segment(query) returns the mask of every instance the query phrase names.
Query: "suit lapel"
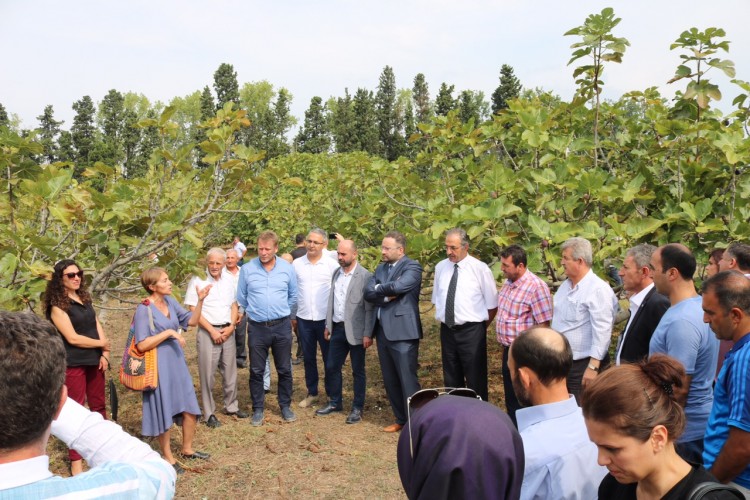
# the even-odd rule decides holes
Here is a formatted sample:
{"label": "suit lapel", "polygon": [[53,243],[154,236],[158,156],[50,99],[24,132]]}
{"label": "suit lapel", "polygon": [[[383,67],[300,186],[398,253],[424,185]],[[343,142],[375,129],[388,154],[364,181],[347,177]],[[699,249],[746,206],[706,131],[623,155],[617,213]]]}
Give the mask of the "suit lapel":
{"label": "suit lapel", "polygon": [[632,320],[630,326],[628,333],[634,331],[648,301],[651,297],[653,293],[655,293],[656,289],[654,286],[645,297],[638,309],[635,316]]}

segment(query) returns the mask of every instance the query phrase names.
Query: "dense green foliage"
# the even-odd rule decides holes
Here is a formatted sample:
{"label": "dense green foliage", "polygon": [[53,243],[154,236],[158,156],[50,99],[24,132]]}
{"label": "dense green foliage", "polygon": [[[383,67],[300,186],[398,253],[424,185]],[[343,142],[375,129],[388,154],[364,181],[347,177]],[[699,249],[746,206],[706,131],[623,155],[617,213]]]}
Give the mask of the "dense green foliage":
{"label": "dense green foliage", "polygon": [[[628,247],[641,242],[684,242],[702,256],[713,247],[750,238],[750,145],[748,131],[750,83],[734,80],[745,92],[734,100],[735,111],[725,116],[710,106],[721,94],[706,73],[709,68],[734,76],[734,64],[717,56],[729,48],[720,29],[684,31],[672,48],[683,52],[674,80],[688,83],[670,100],[653,89],[632,92],[613,102],[599,101],[604,65],[622,60],[627,41],[610,33],[619,21],[607,8],[567,34],[577,37],[571,62],[583,63],[573,70],[580,90],[569,103],[545,91],[523,91],[485,122],[478,92],[460,93],[459,103],[452,99],[454,87],[444,84],[431,104],[424,76],[415,78],[412,90],[391,93],[391,75],[384,71],[377,95],[365,88],[326,102],[316,97],[300,131],[299,153],[283,152],[284,132],[289,129],[288,93],[263,82],[245,86],[239,93],[240,110],[231,98],[215,115],[206,116],[213,100],[205,88],[169,107],[145,106],[139,96],[110,93],[94,124],[93,104],[87,97],[76,103],[79,113],[68,136],[60,131],[57,152],[49,149],[56,125],[50,107],[37,136],[0,127],[0,167],[3,177],[0,199],[0,307],[17,308],[36,302],[53,263],[62,257],[75,257],[92,277],[93,292],[115,296],[138,290],[136,277],[154,252],[176,280],[200,269],[198,261],[207,246],[226,243],[237,232],[249,244],[261,230],[275,229],[282,238],[281,251],[291,249],[293,235],[315,225],[357,240],[365,264],[374,268],[382,235],[394,227],[407,233],[409,255],[422,261],[428,270],[442,258],[443,231],[456,225],[466,228],[472,239],[472,252],[491,264],[499,277],[498,249],[517,242],[529,250],[531,268],[553,281],[559,280],[559,243],[575,234],[594,241],[597,266],[607,258],[620,258]],[[409,136],[400,138],[401,154],[390,162],[381,156],[389,141],[408,130]],[[334,143],[314,147],[312,129],[326,126]],[[91,158],[97,142],[111,147],[120,156],[106,156],[106,161]],[[272,158],[263,156],[276,144]]]}

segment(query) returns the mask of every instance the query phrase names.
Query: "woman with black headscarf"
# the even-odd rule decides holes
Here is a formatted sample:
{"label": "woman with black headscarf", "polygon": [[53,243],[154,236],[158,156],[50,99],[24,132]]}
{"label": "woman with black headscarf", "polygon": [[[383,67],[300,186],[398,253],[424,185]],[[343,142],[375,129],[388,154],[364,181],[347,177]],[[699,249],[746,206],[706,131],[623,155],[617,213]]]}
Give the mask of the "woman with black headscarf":
{"label": "woman with black headscarf", "polygon": [[440,395],[417,409],[410,407],[410,420],[403,429],[399,440],[397,453],[399,472],[404,489],[409,499],[519,499],[524,470],[524,457],[522,439],[506,414],[495,406],[478,399],[451,395]]}

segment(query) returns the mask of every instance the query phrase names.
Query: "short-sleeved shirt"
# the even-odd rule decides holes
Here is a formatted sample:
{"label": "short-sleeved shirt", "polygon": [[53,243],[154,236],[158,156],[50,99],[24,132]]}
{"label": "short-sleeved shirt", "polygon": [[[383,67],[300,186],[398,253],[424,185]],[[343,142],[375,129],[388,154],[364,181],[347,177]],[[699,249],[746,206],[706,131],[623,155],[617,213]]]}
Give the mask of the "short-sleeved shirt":
{"label": "short-sleeved shirt", "polygon": [[[721,370],[714,391],[714,401],[705,434],[703,460],[706,467],[711,468],[715,462],[722,448],[728,439],[730,427],[734,427],[745,432],[750,432],[750,334],[747,334],[738,341],[728,353]],[[741,474],[731,480],[746,488],[750,488],[750,464],[747,464]]]}
{"label": "short-sleeved shirt", "polygon": [[454,309],[456,325],[486,321],[489,319],[488,311],[497,308],[497,289],[493,274],[487,265],[471,255],[468,255],[456,264],[446,259],[437,264],[435,271],[435,276],[432,297],[432,302],[436,307],[436,319],[441,322],[445,322],[445,311],[447,294],[454,271],[454,266],[458,265],[458,271]]}
{"label": "short-sleeved shirt", "polygon": [[203,302],[201,316],[212,325],[222,325],[231,322],[231,308],[233,303],[236,302],[236,294],[238,279],[225,270],[222,270],[221,279],[216,280],[209,273],[205,280],[198,277],[193,277],[188,285],[185,296],[184,303],[189,306],[196,306],[198,302],[198,297],[196,287],[202,289],[208,285],[213,285]]}
{"label": "short-sleeved shirt", "polygon": [[685,431],[677,442],[694,441],[703,438],[708,418],[713,401],[713,392],[712,388],[718,356],[718,341],[708,325],[703,322],[702,297],[696,296],[682,301],[669,308],[662,318],[653,334],[649,346],[649,354],[662,353],[675,358],[684,365],[686,373],[692,377],[687,397],[685,412],[687,423]]}
{"label": "short-sleeved shirt", "polygon": [[505,346],[509,346],[519,334],[535,325],[551,321],[553,314],[553,301],[548,285],[527,269],[520,278],[514,281],[506,280],[498,294],[498,309],[496,319],[496,326],[497,340]]}

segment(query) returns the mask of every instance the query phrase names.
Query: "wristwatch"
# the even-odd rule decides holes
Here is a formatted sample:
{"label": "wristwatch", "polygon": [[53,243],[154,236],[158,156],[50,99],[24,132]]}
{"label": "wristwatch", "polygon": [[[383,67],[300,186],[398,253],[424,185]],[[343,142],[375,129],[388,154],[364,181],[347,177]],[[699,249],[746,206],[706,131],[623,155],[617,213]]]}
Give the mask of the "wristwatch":
{"label": "wristwatch", "polygon": [[589,364],[588,367],[588,369],[590,369],[596,372],[598,372],[600,371],[600,367],[594,366],[593,364]]}

